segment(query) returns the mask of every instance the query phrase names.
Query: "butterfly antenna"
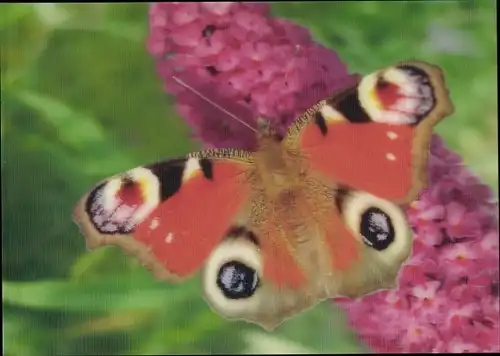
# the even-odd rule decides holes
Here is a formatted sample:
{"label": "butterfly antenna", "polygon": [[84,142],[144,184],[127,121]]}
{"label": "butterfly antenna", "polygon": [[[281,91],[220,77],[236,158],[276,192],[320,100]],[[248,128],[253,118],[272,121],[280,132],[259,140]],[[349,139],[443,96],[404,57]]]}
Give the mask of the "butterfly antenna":
{"label": "butterfly antenna", "polygon": [[209,103],[240,123],[254,132],[258,133],[258,131],[250,125],[239,118],[237,116],[226,110],[222,107],[208,98],[198,91],[180,79],[175,76],[171,77],[179,84],[191,91],[202,99]]}

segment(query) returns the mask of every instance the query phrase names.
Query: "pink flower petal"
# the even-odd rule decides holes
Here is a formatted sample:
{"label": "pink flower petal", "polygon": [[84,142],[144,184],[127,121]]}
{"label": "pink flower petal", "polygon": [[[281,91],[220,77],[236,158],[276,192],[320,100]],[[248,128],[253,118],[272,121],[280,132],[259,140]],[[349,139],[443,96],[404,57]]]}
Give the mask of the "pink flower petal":
{"label": "pink flower petal", "polygon": [[[193,22],[199,18],[200,14],[200,7],[198,3],[191,3],[187,2],[179,5],[177,9],[171,12],[172,23],[178,26],[182,26]],[[182,31],[177,31],[180,32]]]}
{"label": "pink flower petal", "polygon": [[235,8],[234,7],[235,2],[202,2],[201,5],[202,9],[220,16],[228,14],[231,8]]}

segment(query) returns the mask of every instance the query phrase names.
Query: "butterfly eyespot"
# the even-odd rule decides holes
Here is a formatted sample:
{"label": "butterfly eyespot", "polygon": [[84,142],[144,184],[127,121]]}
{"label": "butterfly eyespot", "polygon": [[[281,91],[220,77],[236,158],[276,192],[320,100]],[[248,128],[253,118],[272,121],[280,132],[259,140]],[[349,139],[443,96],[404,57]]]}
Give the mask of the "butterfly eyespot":
{"label": "butterfly eyespot", "polygon": [[260,253],[258,247],[252,240],[243,236],[231,237],[225,239],[212,253],[209,257],[205,265],[203,273],[203,288],[206,299],[213,308],[224,315],[236,317],[244,314],[257,307],[259,300],[261,283],[260,278],[262,274],[262,263]]}
{"label": "butterfly eyespot", "polygon": [[398,206],[390,202],[367,193],[358,191],[346,191],[342,196],[339,205],[344,220],[349,229],[353,232],[356,238],[372,251],[383,254],[387,254],[399,260],[406,257],[411,247],[411,232],[408,226],[405,214]]}
{"label": "butterfly eyespot", "polygon": [[390,217],[385,212],[378,208],[370,207],[361,214],[359,230],[365,244],[379,251],[387,248],[394,241],[395,233]]}
{"label": "butterfly eyespot", "polygon": [[149,214],[160,202],[158,178],[149,170],[143,167],[132,170],[120,177],[113,178],[97,186],[89,195],[86,202],[86,212],[90,220],[94,226],[100,233],[107,234],[123,234],[132,233],[136,225],[143,221]]}
{"label": "butterfly eyespot", "polygon": [[430,114],[436,104],[436,98],[428,74],[425,70],[413,65],[399,65],[364,77],[358,87],[358,94],[360,102],[363,107],[373,121],[391,124],[416,124]]}
{"label": "butterfly eyespot", "polygon": [[242,299],[251,297],[255,292],[258,286],[259,280],[257,272],[252,268],[238,261],[230,261],[225,263],[220,267],[217,279],[217,285],[225,296],[230,299]]}

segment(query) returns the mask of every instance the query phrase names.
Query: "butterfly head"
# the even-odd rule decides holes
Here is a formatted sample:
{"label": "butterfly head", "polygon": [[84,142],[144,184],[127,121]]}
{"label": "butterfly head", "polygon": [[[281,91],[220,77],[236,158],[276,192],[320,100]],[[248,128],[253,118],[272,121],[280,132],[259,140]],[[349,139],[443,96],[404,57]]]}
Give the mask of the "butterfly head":
{"label": "butterfly head", "polygon": [[276,131],[273,127],[270,121],[264,118],[261,117],[257,119],[258,137],[260,141],[264,140],[267,141],[269,140],[277,142],[281,142],[283,138],[283,136]]}

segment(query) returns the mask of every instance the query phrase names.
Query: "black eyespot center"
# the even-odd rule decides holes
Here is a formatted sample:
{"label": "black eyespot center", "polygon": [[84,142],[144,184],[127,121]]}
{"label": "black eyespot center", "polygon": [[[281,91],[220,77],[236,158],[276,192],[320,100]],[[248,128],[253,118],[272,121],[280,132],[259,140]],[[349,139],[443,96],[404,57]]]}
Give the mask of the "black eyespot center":
{"label": "black eyespot center", "polygon": [[258,274],[254,269],[239,261],[234,260],[225,263],[220,267],[217,279],[217,285],[226,298],[236,300],[250,298],[255,292],[259,286],[259,279]]}
{"label": "black eyespot center", "polygon": [[360,227],[360,233],[363,237],[363,240],[366,245],[379,251],[385,250],[387,248],[394,242],[395,236],[395,231],[390,217],[385,212],[378,208],[374,207],[370,207],[363,212],[361,216]]}

